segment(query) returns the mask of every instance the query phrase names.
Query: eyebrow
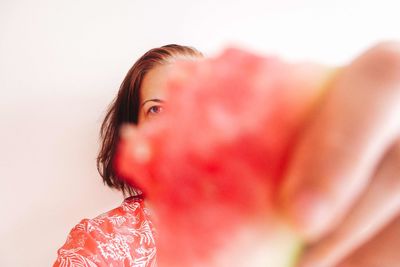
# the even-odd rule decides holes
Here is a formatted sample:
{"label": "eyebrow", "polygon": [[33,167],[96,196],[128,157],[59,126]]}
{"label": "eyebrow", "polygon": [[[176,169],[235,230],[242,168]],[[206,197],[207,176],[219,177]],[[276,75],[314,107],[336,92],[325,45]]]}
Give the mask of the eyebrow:
{"label": "eyebrow", "polygon": [[145,103],[152,101],[155,102],[162,103],[165,101],[158,99],[150,99],[145,101],[144,101],[141,106],[142,107],[143,107]]}

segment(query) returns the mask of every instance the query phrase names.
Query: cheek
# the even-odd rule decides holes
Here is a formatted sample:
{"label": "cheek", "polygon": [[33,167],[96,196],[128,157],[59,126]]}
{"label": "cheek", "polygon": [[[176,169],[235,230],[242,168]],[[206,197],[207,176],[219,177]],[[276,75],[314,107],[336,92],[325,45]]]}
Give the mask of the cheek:
{"label": "cheek", "polygon": [[140,109],[138,113],[138,124],[141,124],[145,119],[144,113],[142,109]]}

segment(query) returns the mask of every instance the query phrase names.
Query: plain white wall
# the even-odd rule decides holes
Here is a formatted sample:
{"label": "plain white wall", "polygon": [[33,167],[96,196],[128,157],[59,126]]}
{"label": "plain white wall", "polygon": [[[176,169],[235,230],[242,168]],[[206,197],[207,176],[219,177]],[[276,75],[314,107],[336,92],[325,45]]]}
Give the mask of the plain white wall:
{"label": "plain white wall", "polygon": [[150,48],[169,43],[191,44],[211,56],[226,46],[235,44],[262,53],[277,53],[291,60],[310,59],[332,64],[344,63],[364,49],[380,39],[400,39],[400,6],[394,1],[383,0],[375,1],[260,0],[184,1],[121,0],[112,1],[90,0],[63,1],[47,0],[0,0],[0,189],[0,266],[49,266],[54,261],[57,249],[63,244],[70,229],[83,218],[92,218],[118,205],[123,200],[121,195],[103,186],[95,166],[95,160],[98,149],[98,130],[107,105],[112,100],[126,72],[138,57]]}

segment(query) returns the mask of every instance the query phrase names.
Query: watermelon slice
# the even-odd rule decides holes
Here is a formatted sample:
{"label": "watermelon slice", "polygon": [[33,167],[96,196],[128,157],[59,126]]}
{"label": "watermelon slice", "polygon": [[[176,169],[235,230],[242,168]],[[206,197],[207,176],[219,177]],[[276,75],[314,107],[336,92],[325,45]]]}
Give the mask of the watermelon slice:
{"label": "watermelon slice", "polygon": [[177,62],[166,86],[167,92],[165,112],[155,119],[139,127],[130,126],[124,129],[124,137],[119,145],[116,167],[120,174],[144,192],[153,212],[158,235],[157,243],[159,267],[203,266],[214,267],[241,267],[245,266],[280,267],[294,266],[302,247],[301,237],[290,227],[290,223],[281,215],[277,195],[293,147],[306,122],[332,77],[332,69],[311,63],[289,64],[276,57],[263,57],[235,48],[228,48],[218,57],[196,62]]}

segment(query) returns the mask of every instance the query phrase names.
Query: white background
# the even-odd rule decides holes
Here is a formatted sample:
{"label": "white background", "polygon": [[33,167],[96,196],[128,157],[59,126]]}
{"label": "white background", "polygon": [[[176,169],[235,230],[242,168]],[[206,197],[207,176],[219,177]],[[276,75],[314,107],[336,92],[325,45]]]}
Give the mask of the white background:
{"label": "white background", "polygon": [[68,1],[42,0],[0,0],[0,237],[0,266],[50,266],[55,259],[57,249],[64,243],[69,230],[83,218],[92,218],[120,204],[122,195],[103,186],[95,166],[98,147],[98,130],[107,106],[114,96],[127,71],[137,58],[150,48],[170,43],[176,43],[194,46],[208,55],[213,55],[228,45],[237,45],[262,53],[274,53],[291,60],[315,60],[330,64],[343,64],[377,41],[387,39],[400,39],[400,6],[397,1],[356,1],[268,0],[178,1],[125,0],[121,1],[83,0]]}

